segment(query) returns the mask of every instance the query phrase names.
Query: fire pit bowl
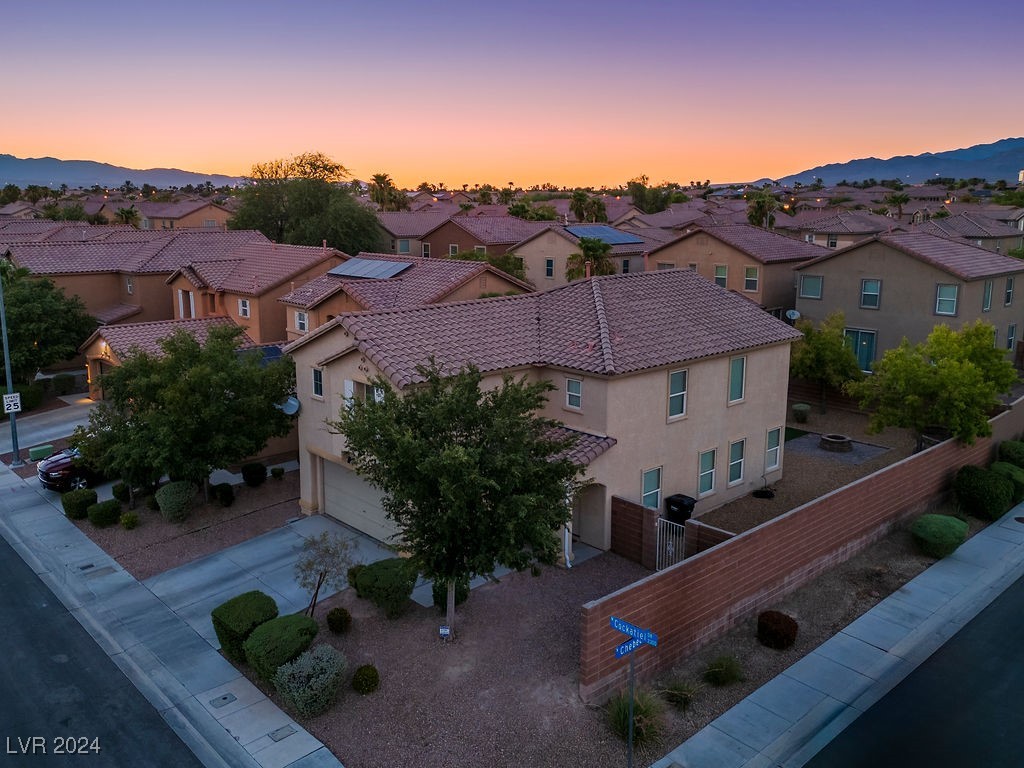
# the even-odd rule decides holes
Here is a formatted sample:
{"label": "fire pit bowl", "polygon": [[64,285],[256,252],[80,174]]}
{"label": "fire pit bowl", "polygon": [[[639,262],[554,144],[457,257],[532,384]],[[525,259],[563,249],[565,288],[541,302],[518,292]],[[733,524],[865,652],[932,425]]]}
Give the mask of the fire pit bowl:
{"label": "fire pit bowl", "polygon": [[839,453],[852,451],[853,446],[851,440],[848,436],[840,434],[822,434],[819,440],[819,447],[824,450]]}

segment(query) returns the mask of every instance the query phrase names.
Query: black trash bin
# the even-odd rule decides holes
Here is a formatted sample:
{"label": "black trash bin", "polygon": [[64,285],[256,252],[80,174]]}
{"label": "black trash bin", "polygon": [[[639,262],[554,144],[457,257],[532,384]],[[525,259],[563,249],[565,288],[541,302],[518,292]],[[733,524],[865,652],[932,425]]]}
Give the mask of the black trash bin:
{"label": "black trash bin", "polygon": [[697,500],[684,494],[673,494],[665,498],[665,512],[664,517],[669,521],[675,523],[682,524],[691,517]]}

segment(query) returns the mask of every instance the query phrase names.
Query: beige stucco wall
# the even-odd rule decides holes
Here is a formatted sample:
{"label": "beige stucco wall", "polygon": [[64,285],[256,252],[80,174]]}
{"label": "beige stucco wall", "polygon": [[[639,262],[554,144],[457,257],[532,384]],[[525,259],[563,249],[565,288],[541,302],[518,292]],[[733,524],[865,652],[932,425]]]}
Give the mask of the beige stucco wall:
{"label": "beige stucco wall", "polygon": [[[512,253],[523,260],[526,277],[539,291],[567,284],[566,274],[566,261],[571,254],[579,252],[578,247],[563,237],[552,231],[545,231],[528,242],[513,249]],[[554,272],[551,278],[545,277],[545,261],[549,258],[554,259]]]}

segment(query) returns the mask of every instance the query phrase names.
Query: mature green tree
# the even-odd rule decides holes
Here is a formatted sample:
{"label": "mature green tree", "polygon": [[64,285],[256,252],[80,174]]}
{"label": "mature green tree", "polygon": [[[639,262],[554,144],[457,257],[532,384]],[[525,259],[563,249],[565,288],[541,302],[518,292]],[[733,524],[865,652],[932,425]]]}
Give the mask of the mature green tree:
{"label": "mature green tree", "polygon": [[508,211],[509,215],[527,220],[548,221],[552,221],[557,220],[558,216],[557,211],[553,206],[545,204],[534,205],[528,201],[520,200],[509,206]]}
{"label": "mature green tree", "polygon": [[896,208],[897,214],[897,220],[902,219],[903,213],[903,206],[910,202],[910,197],[906,192],[896,191],[885,196],[884,201],[890,208]]}
{"label": "mature green tree", "polygon": [[4,205],[18,201],[21,197],[21,189],[16,185],[12,183],[7,183],[0,191],[0,205]]}
{"label": "mature green tree", "polygon": [[77,202],[64,205],[61,205],[56,202],[51,202],[43,206],[42,211],[44,218],[56,221],[89,221],[91,217],[86,212],[82,204]]}
{"label": "mature green tree", "polygon": [[994,327],[979,320],[957,332],[944,325],[936,326],[925,342],[913,345],[906,339],[896,348],[888,350],[874,367],[872,376],[847,385],[846,390],[872,412],[870,427],[874,432],[892,426],[913,429],[918,436],[918,449],[923,445],[922,436],[929,427],[945,428],[961,442],[972,443],[975,437],[991,434],[988,416],[999,404],[999,395],[1008,392],[1020,378],[1003,351],[993,345]]}
{"label": "mature green tree", "polygon": [[845,338],[845,316],[840,310],[827,315],[817,330],[811,321],[805,319],[797,322],[795,326],[804,336],[792,345],[789,374],[795,378],[800,378],[819,383],[821,388],[821,412],[825,413],[828,387],[841,388],[849,381],[859,380],[863,375],[860,370],[857,357]]}
{"label": "mature green tree", "polygon": [[765,190],[750,192],[747,197],[748,203],[747,218],[749,223],[755,226],[770,229],[774,227],[775,219],[775,212],[778,208],[778,200],[769,192]]}
{"label": "mature green tree", "polygon": [[498,200],[499,204],[508,206],[512,204],[515,198],[515,190],[511,187],[506,187],[498,190]]}
{"label": "mature green tree", "polygon": [[41,185],[33,185],[35,184],[26,186],[22,195],[24,199],[34,205],[42,199],[48,197],[49,192],[49,188]]}
{"label": "mature green tree", "polygon": [[377,204],[381,211],[394,211],[405,210],[409,208],[409,202],[408,197],[403,190],[396,188],[388,173],[378,173],[373,175],[369,187],[370,200]]}
{"label": "mature green tree", "polygon": [[140,222],[140,214],[133,204],[128,207],[121,207],[116,210],[115,217],[119,223],[127,226],[138,227]]}
{"label": "mature green tree", "polygon": [[590,264],[590,276],[596,276],[616,274],[616,265],[610,256],[611,250],[611,245],[601,239],[584,237],[579,240],[580,251],[569,256],[566,263],[566,279],[570,281],[580,279],[586,276],[588,261]]}
{"label": "mature green tree", "polygon": [[81,299],[76,296],[69,297],[49,279],[31,275],[25,268],[15,268],[8,259],[0,259],[0,277],[3,281],[3,287],[8,329],[8,341],[13,379],[19,384],[30,383],[37,371],[59,362],[74,358],[80,345],[84,342],[96,327],[96,320],[89,316]]}
{"label": "mature green tree", "polygon": [[535,562],[554,563],[559,551],[558,532],[571,517],[571,500],[580,485],[581,468],[565,457],[570,441],[553,439],[551,430],[558,423],[538,415],[553,385],[505,376],[498,387],[481,391],[481,371],[471,366],[447,377],[435,362],[418,369],[422,382],[399,395],[384,378],[374,381],[384,396],[350,401],[329,428],[344,435],[357,470],[383,492],[383,507],[400,532],[401,544],[427,578],[448,583],[447,624],[454,629],[455,584],[475,574],[491,574],[498,564],[520,570]]}

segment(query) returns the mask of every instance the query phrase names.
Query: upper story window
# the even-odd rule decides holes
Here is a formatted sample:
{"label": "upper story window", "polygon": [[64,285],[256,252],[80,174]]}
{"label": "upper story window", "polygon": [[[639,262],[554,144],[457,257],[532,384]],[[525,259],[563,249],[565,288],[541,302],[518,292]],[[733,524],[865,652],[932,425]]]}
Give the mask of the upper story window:
{"label": "upper story window", "polygon": [[642,475],[642,504],[646,507],[656,509],[660,509],[661,493],[661,467],[657,467],[649,470],[645,470]]}
{"label": "upper story window", "polygon": [[544,263],[545,267],[545,278],[553,278],[555,269],[555,263],[553,258],[546,258]]}
{"label": "upper story window", "polygon": [[952,284],[937,284],[936,296],[935,313],[942,315],[957,315],[957,309],[958,285]]}
{"label": "upper story window", "polygon": [[837,247],[838,239],[836,234],[828,234],[827,237],[827,247],[833,249]]}
{"label": "upper story window", "polygon": [[861,291],[860,308],[878,309],[880,306],[880,300],[881,280],[877,279],[863,279],[861,282]]}
{"label": "upper story window", "polygon": [[578,379],[567,378],[565,387],[566,395],[566,406],[575,409],[580,409],[582,406],[582,391],[583,381]]}
{"label": "upper story window", "polygon": [[421,256],[427,258],[431,257],[430,248],[430,242],[422,242],[421,245]]}
{"label": "upper story window", "polygon": [[728,269],[726,265],[714,265],[714,282],[721,287],[727,287],[727,279]]}
{"label": "upper story window", "polygon": [[319,368],[312,368],[312,395],[318,398],[322,398],[324,393],[323,380],[323,371]]}
{"label": "upper story window", "polygon": [[478,254],[486,254],[486,245],[474,245],[474,252]]}
{"label": "upper story window", "polygon": [[238,313],[240,317],[245,318],[250,318],[250,303],[248,299],[238,299]]}
{"label": "upper story window", "polygon": [[410,254],[410,241],[407,239],[399,239],[397,242],[397,253],[402,254]]}
{"label": "upper story window", "polygon": [[668,262],[656,262],[656,270],[660,271],[674,269],[676,264]]}
{"label": "upper story window", "polygon": [[630,260],[627,256],[627,258],[623,258],[622,262],[622,266],[621,273],[624,274],[628,274],[630,271]]}
{"label": "upper story window", "polygon": [[456,244],[449,244],[449,256],[456,256],[459,252],[459,246]]}
{"label": "upper story window", "polygon": [[126,292],[128,295],[132,295],[134,291],[134,281],[132,277],[128,276],[126,279]]}
{"label": "upper story window", "polygon": [[203,219],[203,228],[212,229],[217,227],[217,221],[214,219]]}
{"label": "upper story window", "polygon": [[993,282],[989,280],[984,281],[983,296],[983,302],[982,311],[987,312],[991,310],[993,289]]}
{"label": "upper story window", "polygon": [[188,319],[196,317],[194,292],[178,289],[178,303],[179,317],[182,319]]}
{"label": "upper story window", "polygon": [[686,411],[687,378],[688,370],[678,370],[669,372],[668,401],[668,415],[669,419],[684,416]]}
{"label": "upper story window", "polygon": [[758,291],[759,281],[759,269],[755,266],[747,266],[744,271],[744,290],[754,292]]}
{"label": "upper story window", "polygon": [[802,298],[817,299],[822,299],[823,287],[823,277],[817,275],[801,274],[799,280],[799,295]]}
{"label": "upper story window", "polygon": [[813,233],[809,233],[805,235],[805,242],[812,244],[816,243],[815,242],[815,236]]}
{"label": "upper story window", "polygon": [[296,311],[295,316],[296,331],[305,332],[308,330],[308,314],[304,311]]}
{"label": "upper story window", "polygon": [[1012,304],[1014,288],[1014,277],[1009,275],[1006,279],[1004,298],[1004,305],[1009,306]]}
{"label": "upper story window", "polygon": [[744,398],[745,378],[745,357],[736,357],[729,360],[729,392],[728,399],[730,404],[740,401]]}
{"label": "upper story window", "polygon": [[384,398],[384,389],[361,381],[344,380],[345,400],[360,400],[365,401],[371,399],[376,402],[381,402]]}

